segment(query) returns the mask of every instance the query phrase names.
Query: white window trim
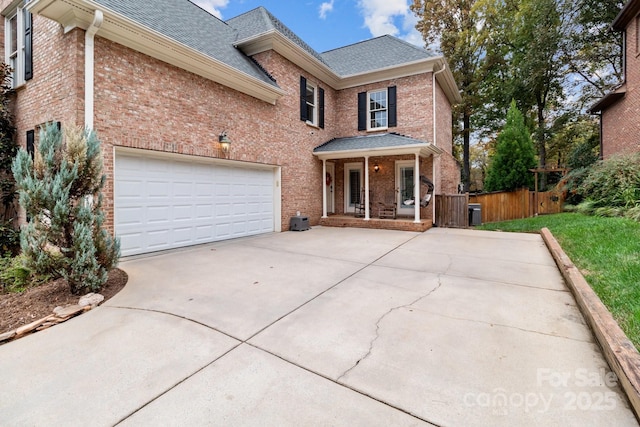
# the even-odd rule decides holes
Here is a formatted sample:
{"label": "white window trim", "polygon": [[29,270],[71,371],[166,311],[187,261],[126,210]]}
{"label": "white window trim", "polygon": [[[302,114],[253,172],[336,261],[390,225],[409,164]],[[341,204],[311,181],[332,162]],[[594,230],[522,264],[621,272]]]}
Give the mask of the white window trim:
{"label": "white window trim", "polygon": [[414,178],[416,173],[415,168],[415,160],[401,160],[395,162],[396,175],[395,179],[396,189],[396,199],[398,211],[399,214],[408,215],[414,213],[415,209],[413,205],[405,205],[403,204],[401,188],[402,183],[401,168],[412,168],[414,171]]}
{"label": "white window trim", "polygon": [[17,88],[25,84],[24,72],[25,68],[25,39],[24,35],[25,31],[24,15],[22,7],[16,7],[15,9],[5,15],[5,64],[11,64],[11,27],[10,23],[11,19],[16,18],[17,22],[17,30],[16,34],[17,40],[17,48],[15,70],[14,68],[11,75],[12,81],[12,88]]}
{"label": "white window trim", "polygon": [[[367,92],[367,131],[379,131],[388,129],[389,117],[389,100],[388,89],[384,89],[374,90]],[[385,94],[387,104],[385,109],[375,110],[373,111],[385,111],[387,116],[387,125],[379,127],[371,127],[371,121],[372,123],[371,115],[372,111],[370,107],[371,107],[371,100],[370,96],[374,93],[378,93],[379,92],[384,92]]]}
{"label": "white window trim", "polygon": [[[317,85],[307,80],[306,85],[307,89],[312,88],[314,92],[313,103],[314,104],[310,104],[307,100],[307,106],[311,105],[313,108],[313,117],[307,117],[306,124],[316,127],[318,126],[318,94],[319,90]],[[305,101],[306,99],[306,93],[305,95]]]}
{"label": "white window trim", "polygon": [[360,178],[360,190],[362,193],[363,177],[364,179],[363,171],[363,167],[362,163],[344,163],[344,193],[343,191],[344,198],[344,213],[355,213],[355,205],[350,205],[350,170],[357,170],[359,174]]}

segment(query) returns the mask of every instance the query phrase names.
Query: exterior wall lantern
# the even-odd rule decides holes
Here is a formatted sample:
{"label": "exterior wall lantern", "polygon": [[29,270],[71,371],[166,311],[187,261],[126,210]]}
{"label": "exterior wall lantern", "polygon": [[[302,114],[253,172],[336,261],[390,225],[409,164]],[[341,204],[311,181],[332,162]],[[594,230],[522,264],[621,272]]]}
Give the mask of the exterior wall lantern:
{"label": "exterior wall lantern", "polygon": [[228,137],[226,131],[223,131],[219,136],[219,143],[226,158],[227,157],[228,157],[229,152],[231,143],[231,141]]}
{"label": "exterior wall lantern", "polygon": [[375,164],[373,168],[375,173],[379,172],[380,168],[378,164]]}

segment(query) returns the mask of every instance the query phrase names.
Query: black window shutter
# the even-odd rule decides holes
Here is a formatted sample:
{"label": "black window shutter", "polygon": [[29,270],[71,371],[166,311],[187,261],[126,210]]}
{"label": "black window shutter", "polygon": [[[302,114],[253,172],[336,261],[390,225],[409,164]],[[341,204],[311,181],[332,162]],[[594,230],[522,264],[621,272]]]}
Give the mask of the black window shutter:
{"label": "black window shutter", "polygon": [[397,95],[396,86],[391,86],[393,87],[388,87],[388,127],[397,127]]}
{"label": "black window shutter", "polygon": [[318,90],[318,102],[319,106],[318,117],[318,125],[320,128],[324,128],[325,117],[324,116],[325,108],[324,89],[320,88]]}
{"label": "black window shutter", "polygon": [[358,93],[358,131],[362,131],[367,129],[367,96],[366,92]]}
{"label": "black window shutter", "polygon": [[300,120],[305,121],[309,120],[308,119],[307,115],[306,94],[306,88],[307,80],[302,75],[300,78]]}
{"label": "black window shutter", "polygon": [[26,148],[29,155],[30,155],[33,161],[34,158],[35,148],[34,144],[35,140],[35,131],[33,130],[28,130],[26,133]]}
{"label": "black window shutter", "polygon": [[24,37],[25,57],[24,64],[25,68],[24,77],[25,81],[33,78],[33,58],[32,39],[33,41],[32,32],[33,34],[32,25],[32,14],[25,9],[23,9],[25,30]]}

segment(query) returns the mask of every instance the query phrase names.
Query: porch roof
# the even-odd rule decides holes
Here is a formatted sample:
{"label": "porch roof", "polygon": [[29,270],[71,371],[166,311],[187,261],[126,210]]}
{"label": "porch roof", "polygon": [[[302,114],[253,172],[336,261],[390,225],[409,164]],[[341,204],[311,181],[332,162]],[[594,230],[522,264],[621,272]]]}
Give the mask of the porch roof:
{"label": "porch roof", "polygon": [[346,158],[359,157],[390,156],[396,155],[417,154],[423,157],[427,157],[433,155],[438,155],[444,153],[441,149],[428,142],[395,133],[385,133],[383,134],[337,138],[331,140],[315,148],[313,154],[322,160]]}

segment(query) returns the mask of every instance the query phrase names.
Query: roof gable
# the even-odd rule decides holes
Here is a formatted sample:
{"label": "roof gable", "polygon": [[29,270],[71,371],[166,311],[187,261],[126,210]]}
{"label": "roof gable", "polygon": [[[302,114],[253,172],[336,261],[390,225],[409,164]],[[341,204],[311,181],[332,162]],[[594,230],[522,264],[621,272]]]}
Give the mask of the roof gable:
{"label": "roof gable", "polygon": [[236,33],[233,28],[194,4],[187,0],[154,0],[151,7],[149,0],[94,0],[95,2],[135,21],[140,24],[213,58],[215,58],[232,67],[264,82],[275,86],[275,82],[248,57],[239,50],[235,48],[233,44],[236,38]]}
{"label": "roof gable", "polygon": [[237,33],[237,41],[246,40],[271,31],[276,31],[280,33],[310,55],[319,61],[324,63],[322,56],[312,48],[284,24],[266,9],[261,6],[257,8],[226,21],[226,23],[235,29]]}

